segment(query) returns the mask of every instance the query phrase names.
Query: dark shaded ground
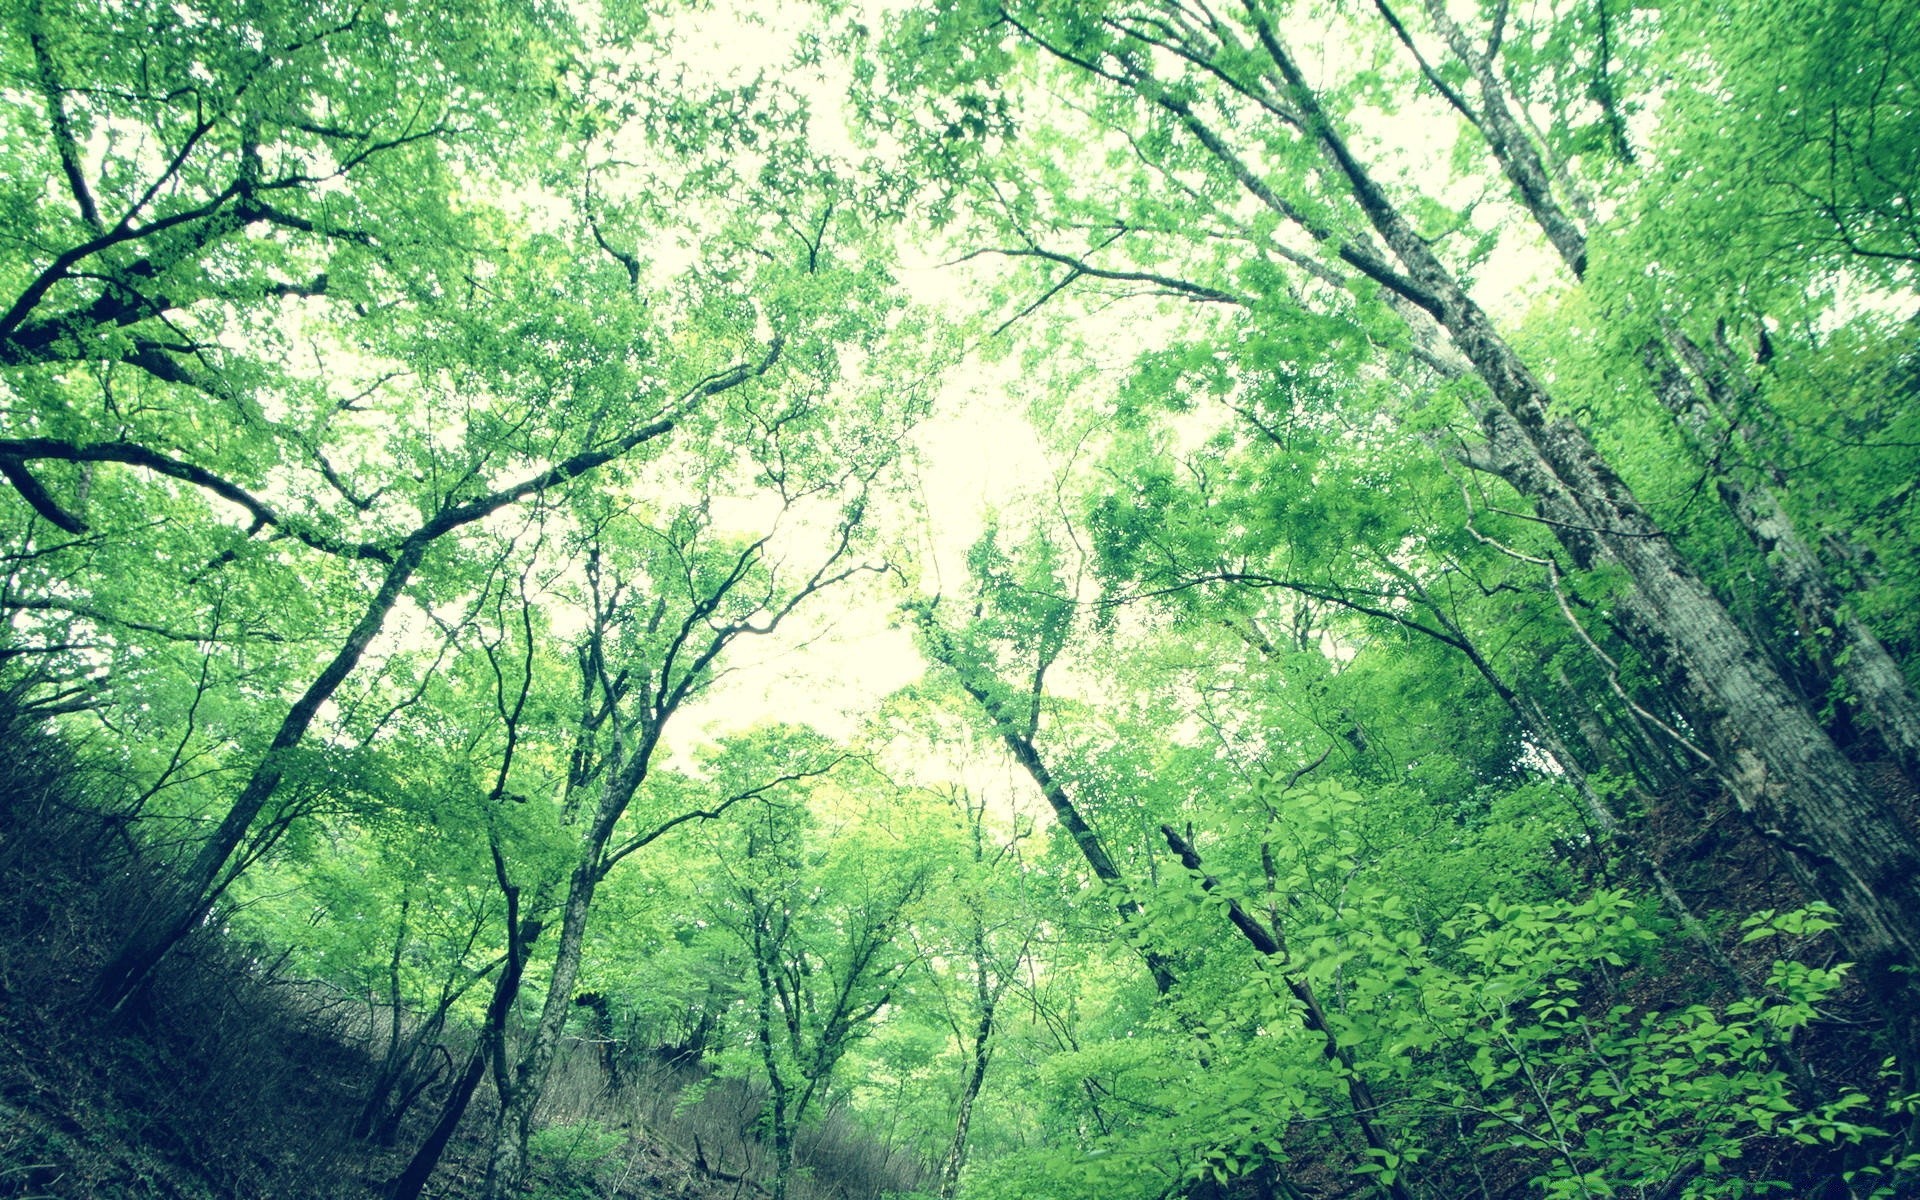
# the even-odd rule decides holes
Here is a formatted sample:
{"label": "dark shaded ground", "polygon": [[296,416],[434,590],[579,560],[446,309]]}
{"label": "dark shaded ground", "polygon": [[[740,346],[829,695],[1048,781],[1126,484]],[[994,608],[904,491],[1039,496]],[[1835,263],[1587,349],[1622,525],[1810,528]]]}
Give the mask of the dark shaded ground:
{"label": "dark shaded ground", "polygon": [[[0,1196],[117,1200],[344,1200],[379,1197],[427,1131],[442,1092],[436,1086],[411,1110],[394,1147],[376,1146],[348,1134],[373,1078],[367,1012],[314,985],[282,976],[266,950],[237,944],[209,927],[193,935],[164,965],[140,1010],[109,1018],[87,1005],[89,982],[151,888],[154,876],[129,840],[99,777],[0,694],[0,968]],[[599,1197],[638,1200],[729,1200],[763,1193],[768,1156],[753,1135],[760,1098],[738,1082],[702,1081],[699,1070],[634,1055],[618,1087],[610,1087],[599,1047],[576,1046],[555,1072],[529,1194],[547,1200]],[[922,1180],[917,1164],[831,1124],[804,1147],[815,1170],[790,1193],[797,1200],[866,1200],[910,1190]],[[427,1192],[432,1197],[477,1195],[493,1109],[484,1088]],[[694,1082],[704,1082],[697,1103],[679,1103]],[[444,1058],[465,1059],[456,1036]]]}

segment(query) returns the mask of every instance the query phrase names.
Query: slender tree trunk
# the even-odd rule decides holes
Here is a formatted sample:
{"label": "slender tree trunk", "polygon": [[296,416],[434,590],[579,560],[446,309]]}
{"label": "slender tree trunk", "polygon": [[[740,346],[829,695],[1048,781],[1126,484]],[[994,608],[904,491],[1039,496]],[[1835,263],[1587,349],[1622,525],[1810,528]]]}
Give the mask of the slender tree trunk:
{"label": "slender tree trunk", "polygon": [[975,1102],[982,1088],[991,1060],[991,1040],[994,1029],[996,998],[988,973],[984,929],[976,915],[974,927],[977,1020],[971,1036],[970,1055],[957,1106],[954,1132],[942,1162],[940,1192],[941,1200],[952,1200],[958,1190],[961,1172],[965,1162],[971,1119]]}
{"label": "slender tree trunk", "polygon": [[[601,874],[600,857],[607,837],[590,838],[571,876],[563,907],[560,933],[546,995],[531,1038],[511,1072],[509,1094],[503,1096],[483,1189],[486,1200],[505,1200],[517,1190],[524,1177],[533,1117],[559,1047],[581,960],[586,924]],[[603,822],[609,835],[618,812]]]}
{"label": "slender tree trunk", "polygon": [[542,930],[538,920],[520,920],[517,888],[507,890],[509,947],[508,961],[502,967],[473,1051],[447,1097],[434,1127],[389,1189],[389,1200],[417,1200],[444,1153],[469,1106],[490,1061],[497,1061],[504,1051],[504,1030],[520,991],[528,952]]}
{"label": "slender tree trunk", "polygon": [[[1309,982],[1283,971],[1279,974],[1301,1007],[1302,1025],[1322,1038],[1322,1055],[1344,1082],[1349,1098],[1349,1114],[1359,1128],[1366,1146],[1397,1161],[1404,1161],[1396,1141],[1373,1120],[1382,1108],[1362,1075],[1357,1070],[1351,1053],[1340,1045]],[[1237,898],[1227,897],[1229,920],[1259,953],[1268,957],[1282,957],[1286,951],[1279,937],[1248,914]],[[1202,889],[1211,893],[1218,888],[1218,881],[1205,873],[1202,861],[1194,847],[1169,825],[1159,827],[1166,842],[1187,869],[1198,874]],[[1381,1185],[1393,1200],[1415,1200],[1403,1177],[1397,1174],[1392,1182]]]}
{"label": "slender tree trunk", "polygon": [[388,568],[379,587],[338,652],[289,710],[268,747],[228,811],[185,872],[163,890],[96,979],[95,998],[102,1006],[115,1011],[143,987],[152,970],[204,917],[230,880],[221,876],[285,774],[288,754],[299,744],[320,710],[359,662],[423,558],[431,541],[410,539]]}
{"label": "slender tree trunk", "polygon": [[[384,578],[343,646],[292,707],[240,793],[182,878],[158,897],[95,981],[95,997],[103,1006],[116,1010],[140,989],[156,965],[204,917],[236,871],[232,858],[285,775],[288,757],[303,738],[320,711],[359,662],[428,552],[440,539],[523,500],[569,483],[674,430],[676,421],[665,418],[634,429],[614,441],[576,453],[528,477],[461,503],[448,503],[388,551],[366,547],[364,555],[388,563]],[[706,379],[679,399],[683,410],[766,373],[779,358],[784,343],[776,335],[759,361],[742,363]]]}
{"label": "slender tree trunk", "polygon": [[487,1059],[484,1047],[477,1045],[452,1090],[433,1129],[392,1184],[388,1193],[390,1200],[417,1200],[445,1152],[485,1072]]}
{"label": "slender tree trunk", "polygon": [[780,1068],[775,1039],[773,1011],[775,988],[768,959],[772,950],[761,945],[761,933],[756,929],[755,965],[759,987],[757,1011],[758,1038],[763,1066],[768,1075],[770,1133],[775,1157],[775,1173],[771,1191],[772,1200],[785,1200],[793,1163],[793,1142],[789,1109],[789,1084]]}
{"label": "slender tree trunk", "polygon": [[[952,669],[960,684],[988,717],[1011,755],[1038,788],[1100,882],[1119,889],[1125,881],[1096,832],[1088,824],[1064,787],[1053,777],[1034,744],[1030,726],[1025,732],[998,706],[991,694],[968,673],[945,630],[930,611],[921,614],[921,626],[926,633],[933,658]],[[1169,994],[1176,979],[1170,962],[1156,950],[1143,945],[1139,950],[1160,995]],[[1136,924],[1144,918],[1144,908],[1136,899],[1124,898],[1115,903],[1123,924]]]}
{"label": "slender tree trunk", "polygon": [[988,1044],[993,1025],[993,1011],[989,1009],[982,1014],[974,1035],[972,1052],[957,1107],[954,1132],[942,1162],[940,1193],[941,1200],[952,1200],[958,1190],[961,1173],[965,1163],[972,1114],[975,1102],[982,1088],[990,1059]]}

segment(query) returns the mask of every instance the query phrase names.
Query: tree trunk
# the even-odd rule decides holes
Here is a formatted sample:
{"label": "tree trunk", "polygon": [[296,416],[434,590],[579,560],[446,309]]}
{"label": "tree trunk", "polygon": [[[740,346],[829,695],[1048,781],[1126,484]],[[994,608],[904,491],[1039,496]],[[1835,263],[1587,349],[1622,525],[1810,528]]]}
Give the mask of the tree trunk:
{"label": "tree trunk", "polygon": [[231,879],[220,878],[285,774],[287,757],[302,739],[323,706],[359,662],[427,551],[429,541],[408,544],[396,557],[341,648],[290,709],[244,787],[188,869],[162,891],[96,979],[95,998],[103,1007],[115,1011],[143,987],[152,970],[205,916]]}
{"label": "tree trunk", "polygon": [[[994,726],[1010,754],[1039,789],[1095,875],[1103,884],[1117,888],[1124,887],[1124,879],[1095,831],[1087,823],[1064,787],[1052,776],[1028,732],[1023,732],[996,704],[991,694],[965,671],[949,636],[930,610],[921,613],[920,625],[926,634],[932,657],[953,670],[963,690],[973,698]],[[1152,947],[1141,945],[1139,951],[1161,996],[1169,994],[1176,979],[1170,962]],[[1145,917],[1144,907],[1129,896],[1115,902],[1123,925],[1135,925]],[[1038,692],[1034,698],[1037,712]]]}
{"label": "tree trunk", "polygon": [[[1368,1147],[1398,1163],[1405,1160],[1394,1139],[1373,1120],[1382,1107],[1357,1069],[1350,1051],[1341,1047],[1309,982],[1281,970],[1278,974],[1301,1007],[1302,1025],[1322,1038],[1322,1055],[1344,1082],[1349,1097],[1350,1113]],[[1226,898],[1229,920],[1261,956],[1284,957],[1285,949],[1279,938],[1252,918],[1236,898]],[[1204,891],[1215,892],[1219,881],[1206,874],[1197,851],[1168,824],[1159,828],[1167,843],[1186,868],[1196,874]],[[1414,1194],[1399,1175],[1381,1186],[1393,1200],[1414,1200]]]}
{"label": "tree trunk", "polygon": [[[1717,468],[1713,473],[1718,494],[1759,553],[1812,639],[1832,638],[1831,652],[1816,655],[1825,676],[1846,686],[1880,736],[1888,753],[1912,786],[1920,787],[1920,698],[1880,639],[1853,614],[1776,493],[1763,483],[1750,485]],[[1579,220],[1555,198],[1545,154],[1511,114],[1504,85],[1490,60],[1451,18],[1441,0],[1426,0],[1425,6],[1438,31],[1477,83],[1482,103],[1476,112],[1421,60],[1422,69],[1438,89],[1471,121],[1514,186],[1521,202],[1576,279],[1584,277],[1587,263],[1586,236]],[[1725,364],[1717,364],[1678,328],[1665,327],[1662,340],[1648,345],[1643,353],[1654,393],[1683,429],[1703,448],[1714,442],[1715,410],[1730,423],[1739,407]],[[1376,0],[1389,23],[1411,50],[1413,43],[1383,0]],[[1584,199],[1574,193],[1569,198],[1580,219],[1590,217]],[[1400,247],[1378,219],[1373,224],[1398,251]],[[1402,260],[1418,279],[1424,272],[1402,253]],[[1698,384],[1678,368],[1683,362]]]}
{"label": "tree trunk", "polygon": [[753,940],[758,993],[756,1013],[758,1041],[763,1067],[768,1075],[768,1114],[775,1159],[775,1172],[771,1192],[772,1200],[786,1200],[787,1186],[793,1163],[791,1120],[788,1106],[790,1087],[780,1067],[774,1027],[775,984],[772,977],[774,947],[768,944],[761,921],[763,911],[757,903],[749,901],[755,910]]}
{"label": "tree trunk", "polygon": [[490,1061],[501,1055],[506,1022],[517,999],[525,969],[528,950],[542,932],[538,920],[519,920],[517,889],[508,888],[509,955],[495,986],[476,1044],[464,1070],[455,1081],[432,1131],[390,1186],[389,1200],[417,1200],[464,1116]]}
{"label": "tree trunk", "polygon": [[[1750,484],[1729,473],[1715,474],[1716,491],[1760,554],[1792,607],[1825,676],[1844,685],[1882,741],[1887,753],[1913,787],[1920,788],[1920,700],[1883,642],[1853,614],[1840,590],[1833,584],[1812,547],[1802,537],[1779,495],[1763,482]],[[1679,332],[1670,330],[1667,341],[1708,392],[1705,400],[1663,348],[1649,346],[1645,357],[1656,395],[1697,443],[1705,447],[1714,440],[1715,410],[1726,414],[1736,407],[1723,373],[1696,344]]]}
{"label": "tree trunk", "polygon": [[[991,1058],[990,1040],[993,1031],[995,1006],[989,996],[980,1010],[978,1022],[973,1032],[970,1059],[958,1101],[954,1132],[942,1163],[939,1197],[943,1200],[953,1200],[958,1190],[961,1171],[964,1166],[973,1107],[982,1088]],[[983,994],[987,990],[982,967],[981,985]]]}
{"label": "tree trunk", "polygon": [[1911,1015],[1920,1005],[1913,971],[1920,966],[1920,848],[1900,820],[1865,787],[1858,774],[1768,661],[1645,513],[1582,431],[1550,415],[1549,394],[1351,153],[1273,30],[1262,22],[1257,29],[1327,163],[1409,275],[1411,299],[1438,319],[1493,395],[1484,426],[1509,481],[1532,499],[1562,545],[1583,569],[1607,564],[1623,569],[1633,587],[1619,602],[1625,626],[1654,670],[1696,698],[1711,767],[1761,834],[1771,840],[1808,893],[1833,905],[1841,915],[1841,935],[1877,1004],[1892,1022],[1903,1058],[1915,1056]]}
{"label": "tree trunk", "polygon": [[[503,1095],[483,1190],[486,1200],[505,1200],[518,1189],[525,1175],[528,1143],[534,1115],[558,1049],[567,1016],[572,1007],[572,992],[582,956],[585,928],[601,873],[599,859],[607,838],[602,836],[590,839],[571,876],[563,910],[560,935],[546,994],[531,1040],[510,1072],[509,1094]],[[603,822],[609,834],[614,820]]]}

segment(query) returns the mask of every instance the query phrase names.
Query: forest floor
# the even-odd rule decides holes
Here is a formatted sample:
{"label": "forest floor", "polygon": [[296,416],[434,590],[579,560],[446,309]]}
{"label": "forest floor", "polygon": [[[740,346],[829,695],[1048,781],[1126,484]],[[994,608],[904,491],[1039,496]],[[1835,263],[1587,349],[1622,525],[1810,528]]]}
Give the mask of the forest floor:
{"label": "forest floor", "polygon": [[[444,1088],[428,1087],[388,1147],[350,1136],[381,1050],[365,1001],[284,976],[265,949],[237,944],[213,923],[192,935],[162,967],[138,1011],[106,1017],[88,1002],[88,985],[155,881],[124,840],[122,826],[95,806],[63,747],[6,721],[0,744],[15,764],[11,776],[0,776],[0,1117],[0,1198],[98,1198],[104,1200],[349,1200],[382,1196],[432,1124]],[[749,1088],[642,1054],[609,1079],[601,1047],[579,1044],[559,1064],[533,1145],[534,1177],[527,1195],[546,1200],[736,1200],[766,1193],[770,1155],[753,1134],[760,1100]],[[920,1183],[918,1166],[843,1129],[828,1129],[812,1143],[813,1171],[789,1193],[797,1200],[867,1200]],[[484,1087],[428,1188],[430,1198],[476,1195],[495,1109]],[[465,1048],[449,1043],[442,1061],[464,1060]]]}
{"label": "forest floor", "polygon": [[[77,772],[66,748],[0,716],[0,747],[14,767],[0,779],[0,1197],[120,1200],[350,1200],[383,1196],[434,1119],[452,1064],[465,1061],[467,1049],[449,1037],[440,1080],[425,1089],[387,1147],[350,1134],[371,1084],[386,1014],[359,997],[287,976],[272,949],[242,944],[214,921],[194,933],[165,964],[137,1010],[108,1017],[88,1003],[89,984],[159,878],[152,848],[137,854],[96,777]],[[754,1134],[762,1098],[742,1081],[719,1079],[643,1047],[610,1059],[603,1045],[576,1041],[555,1070],[533,1144],[534,1177],[527,1194],[537,1200],[745,1200],[769,1193],[770,1155]],[[1649,834],[1685,893],[1735,894],[1743,911],[1797,904],[1796,890],[1717,791],[1668,799]],[[923,1165],[830,1119],[798,1149],[811,1170],[788,1191],[793,1200],[877,1200],[928,1186]],[[1872,1089],[1877,1065],[1847,1033],[1872,1016],[1849,987],[1795,1043],[1823,1078]],[[495,1107],[484,1087],[426,1193],[441,1200],[478,1194]],[[1627,990],[1648,1008],[1672,1008],[1706,980],[1679,960],[1636,973]],[[1759,978],[1776,946],[1735,944],[1730,949],[1743,973]],[[1755,1156],[1784,1156],[1777,1177],[1797,1178],[1794,1146],[1755,1146]],[[1353,1181],[1306,1171],[1318,1196],[1342,1196]],[[1915,797],[1889,785],[1886,799],[1911,817]],[[1808,961],[1828,961],[1832,947],[1793,947]]]}

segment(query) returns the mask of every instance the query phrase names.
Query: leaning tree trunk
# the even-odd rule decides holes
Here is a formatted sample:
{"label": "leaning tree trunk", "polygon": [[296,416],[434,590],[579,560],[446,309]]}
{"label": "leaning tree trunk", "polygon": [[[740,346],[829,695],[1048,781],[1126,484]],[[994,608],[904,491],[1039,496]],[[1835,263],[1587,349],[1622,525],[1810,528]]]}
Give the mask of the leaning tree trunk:
{"label": "leaning tree trunk", "polygon": [[289,755],[304,737],[320,711],[361,660],[431,545],[431,537],[410,537],[383,575],[381,584],[337,653],[288,711],[275,736],[216,829],[200,849],[191,865],[162,890],[95,980],[95,998],[103,1007],[114,1011],[142,990],[155,967],[205,916],[232,878],[230,863],[285,775]]}
{"label": "leaning tree trunk", "polygon": [[[1065,787],[1052,775],[1034,742],[1037,718],[1030,718],[1023,728],[968,670],[952,640],[930,609],[923,609],[918,613],[931,658],[952,669],[962,689],[981,707],[1008,751],[1040,791],[1100,882],[1121,892],[1115,906],[1124,926],[1135,927],[1145,920],[1145,908],[1125,891],[1125,880],[1098,835],[1087,822]],[[1160,995],[1168,995],[1177,980],[1170,960],[1148,944],[1135,943]],[[1039,678],[1036,674],[1033,701],[1037,707]]]}
{"label": "leaning tree trunk", "polygon": [[509,943],[507,961],[501,969],[476,1044],[462,1073],[456,1078],[432,1130],[388,1189],[388,1200],[417,1200],[437,1167],[467,1111],[491,1059],[497,1062],[504,1053],[504,1036],[508,1018],[519,995],[530,948],[540,935],[541,925],[537,918],[520,918],[517,888],[508,886],[506,896],[508,909],[506,923]]}
{"label": "leaning tree trunk", "polygon": [[[1851,609],[1840,589],[1834,585],[1813,548],[1803,538],[1780,496],[1764,482],[1750,483],[1724,471],[1715,475],[1716,491],[1766,563],[1816,651],[1816,660],[1826,678],[1843,685],[1880,738],[1889,756],[1912,786],[1920,787],[1920,700],[1884,643]],[[1725,375],[1692,340],[1675,330],[1666,336],[1673,357],[1649,346],[1646,359],[1656,394],[1681,426],[1703,447],[1715,437],[1716,414],[1732,413],[1736,401]],[[1694,374],[1698,387],[1680,368],[1681,362]]]}
{"label": "leaning tree trunk", "polygon": [[1624,626],[1655,670],[1694,697],[1707,748],[1700,752],[1763,837],[1771,841],[1808,894],[1832,904],[1841,916],[1840,934],[1876,1002],[1892,1023],[1902,1056],[1910,1066],[1916,1057],[1912,1014],[1920,1005],[1920,848],[1905,825],[1878,799],[1776,670],[1658,528],[1581,429],[1550,415],[1547,391],[1353,154],[1272,27],[1256,16],[1255,27],[1320,155],[1406,272],[1402,295],[1438,320],[1492,394],[1482,422],[1496,467],[1523,494],[1580,567],[1618,567],[1631,583],[1617,603]]}
{"label": "leaning tree trunk", "polygon": [[[281,782],[291,756],[334,693],[358,665],[425,557],[439,541],[512,505],[567,484],[675,430],[677,419],[658,419],[609,442],[580,451],[521,480],[459,503],[449,502],[391,548],[361,547],[360,556],[387,564],[380,584],[340,649],[290,709],[275,736],[223,818],[181,879],[157,898],[95,981],[95,997],[103,1006],[116,1010],[142,989],[154,968],[199,923],[244,864],[234,858]],[[762,358],[711,376],[680,397],[679,407],[687,412],[704,400],[765,374],[779,358],[784,342],[776,335]],[[35,443],[36,449],[47,450],[52,443]]]}
{"label": "leaning tree trunk", "polygon": [[[1920,787],[1920,698],[1878,636],[1855,614],[1796,525],[1779,495],[1765,483],[1749,484],[1727,472],[1715,470],[1716,489],[1811,638],[1831,638],[1831,651],[1816,656],[1825,679],[1844,686],[1880,737],[1889,756],[1913,786]],[[1451,18],[1441,0],[1426,0],[1425,8],[1449,48],[1475,81],[1481,102],[1475,107],[1422,59],[1419,64],[1430,82],[1474,126],[1513,185],[1517,197],[1576,280],[1585,276],[1588,254],[1583,222],[1591,219],[1590,206],[1514,117],[1504,85],[1489,54],[1480,50]],[[1716,364],[1682,331],[1667,325],[1643,353],[1653,392],[1684,430],[1703,448],[1714,440],[1716,416],[1731,423],[1739,395],[1724,366]],[[1384,17],[1408,49],[1418,55],[1413,40],[1383,0],[1375,0]],[[1567,204],[1562,204],[1551,181],[1566,180]],[[1417,277],[1424,272],[1401,256]]]}
{"label": "leaning tree trunk", "polygon": [[[1335,1075],[1343,1080],[1349,1098],[1350,1114],[1369,1150],[1387,1161],[1406,1162],[1406,1157],[1394,1136],[1373,1119],[1384,1110],[1357,1065],[1350,1047],[1341,1044],[1309,980],[1283,968],[1288,954],[1277,919],[1272,929],[1264,926],[1247,912],[1236,897],[1226,896],[1227,919],[1259,954],[1283,966],[1276,972],[1299,1004],[1301,1025],[1321,1039],[1321,1055]],[[1160,831],[1170,848],[1207,893],[1217,893],[1220,881],[1206,873],[1198,851],[1171,826],[1162,824]],[[1393,1200],[1417,1200],[1403,1173],[1397,1173],[1379,1186]]]}

